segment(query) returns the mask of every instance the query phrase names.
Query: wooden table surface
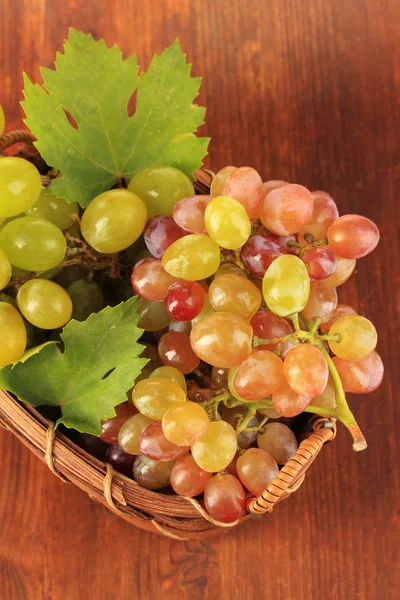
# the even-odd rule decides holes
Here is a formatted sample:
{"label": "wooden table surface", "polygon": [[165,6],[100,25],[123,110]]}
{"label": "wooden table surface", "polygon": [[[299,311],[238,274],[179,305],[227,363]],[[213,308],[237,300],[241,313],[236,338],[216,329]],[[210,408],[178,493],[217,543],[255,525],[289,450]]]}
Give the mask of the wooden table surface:
{"label": "wooden table surface", "polygon": [[40,65],[51,66],[70,25],[106,39],[108,44],[118,43],[126,54],[136,52],[145,68],[151,56],[179,37],[193,65],[193,71],[204,76],[200,99],[208,108],[204,134],[213,136],[207,165],[215,170],[227,164],[255,166],[265,179],[280,178],[332,193],[342,213],[362,213],[377,222],[383,235],[377,251],[358,263],[357,274],[340,290],[340,300],[355,306],[375,323],[381,336],[378,348],[386,364],[386,379],[379,391],[366,397],[352,397],[351,404],[370,445],[366,452],[353,453],[349,435],[341,426],[335,442],[325,447],[301,489],[270,516],[246,523],[242,528],[212,541],[182,543],[137,530],[93,502],[79,490],[58,480],[10,434],[0,431],[0,598],[6,600],[210,599],[219,598],[293,600],[393,600],[400,597],[399,565],[399,399],[396,395],[399,372],[398,338],[400,277],[398,235],[400,188],[400,3],[396,0],[183,0],[96,0],[81,2],[74,0],[0,0],[0,103],[4,105],[10,128],[21,125],[22,70],[38,80]]}

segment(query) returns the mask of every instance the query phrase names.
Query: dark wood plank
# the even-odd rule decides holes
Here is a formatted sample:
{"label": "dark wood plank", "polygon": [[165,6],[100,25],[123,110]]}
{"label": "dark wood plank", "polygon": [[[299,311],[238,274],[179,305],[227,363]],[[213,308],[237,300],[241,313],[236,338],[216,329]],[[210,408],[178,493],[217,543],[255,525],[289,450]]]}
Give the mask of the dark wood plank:
{"label": "dark wood plank", "polygon": [[276,2],[269,0],[202,0],[152,0],[43,3],[38,0],[0,0],[0,102],[4,105],[11,128],[21,125],[20,107],[23,69],[37,81],[40,65],[51,66],[70,25],[119,44],[126,54],[136,51],[144,68],[152,55],[178,36],[194,65],[194,72],[204,76],[200,100],[209,107],[204,132],[213,137],[207,164],[215,170],[226,164],[253,165],[267,178],[281,178],[330,191],[342,212],[361,212],[376,221],[384,235],[376,253],[359,262],[356,276],[340,290],[340,300],[354,304],[377,325],[380,335],[379,351],[386,362],[387,375],[382,389],[368,397],[352,398],[352,405],[369,441],[368,452],[353,454],[349,437],[341,427],[336,441],[324,449],[301,489],[266,518],[249,522],[240,529],[212,541],[179,543],[131,528],[70,485],[61,483],[7,432],[0,432],[0,597],[8,600],[149,598],[156,599],[273,598],[277,600],[323,598],[334,600],[395,600],[399,587],[399,438],[396,428],[399,416],[398,387],[398,339],[400,271],[398,239],[400,176],[399,142],[400,52],[400,4],[395,0],[296,0]]}

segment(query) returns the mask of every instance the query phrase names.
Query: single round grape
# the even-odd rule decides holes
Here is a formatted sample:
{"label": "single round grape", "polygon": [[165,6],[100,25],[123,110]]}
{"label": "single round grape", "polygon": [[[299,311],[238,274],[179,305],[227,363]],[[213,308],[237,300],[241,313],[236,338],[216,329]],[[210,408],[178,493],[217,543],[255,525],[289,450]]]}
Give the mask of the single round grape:
{"label": "single round grape", "polygon": [[378,243],[380,236],[378,227],[370,220],[364,216],[349,214],[341,217],[333,222],[329,228],[327,234],[330,249],[339,256],[344,258],[355,259],[362,258],[374,250]]}
{"label": "single round grape", "polygon": [[228,196],[234,198],[243,205],[250,219],[258,216],[260,211],[260,207],[265,195],[262,179],[256,170],[250,167],[241,167],[234,170],[227,178],[223,188],[223,196]]}
{"label": "single round grape", "polygon": [[221,248],[230,249],[236,249],[240,248],[245,244],[249,237],[251,232],[251,223],[245,208],[238,201],[231,197],[227,196],[218,196],[210,201],[206,207],[205,216],[205,223],[207,231],[211,239],[215,241]]}
{"label": "single round grape", "polygon": [[201,312],[193,319],[191,323],[193,329],[193,326],[204,318],[204,317],[215,314],[215,310],[211,303],[209,298],[209,294],[206,294],[205,303],[203,308]]}
{"label": "single round grape", "polygon": [[166,487],[170,484],[170,477],[172,469],[175,463],[175,460],[167,461],[157,461],[141,455],[136,458],[133,468],[133,478],[141,487],[152,490],[160,489]]}
{"label": "single round grape", "polygon": [[[221,418],[232,426],[235,431],[243,418],[247,415],[248,409],[244,406],[240,406],[229,408],[224,406],[221,412]],[[239,448],[249,448],[254,443],[257,438],[258,432],[256,431],[245,431],[245,430],[237,434],[237,444]],[[257,427],[261,421],[261,416],[256,414],[250,419],[248,426],[250,428]]]}
{"label": "single round grape", "polygon": [[168,247],[174,242],[184,236],[187,233],[174,221],[172,217],[163,215],[158,215],[149,219],[143,232],[145,244],[151,253],[155,258],[160,259]]}
{"label": "single round grape", "polygon": [[90,434],[84,433],[80,433],[76,432],[76,436],[74,436],[74,441],[82,448],[87,452],[99,460],[104,462],[109,445],[104,442],[98,437]]}
{"label": "single round grape", "polygon": [[9,282],[11,278],[12,270],[11,264],[6,255],[4,251],[0,247],[0,290],[4,289]]}
{"label": "single round grape", "polygon": [[211,195],[197,195],[181,199],[174,207],[173,212],[173,219],[183,230],[190,233],[207,235],[207,231],[205,225],[205,210],[212,197]]}
{"label": "single round grape", "polygon": [[214,519],[221,522],[228,523],[236,521],[243,513],[245,505],[245,492],[240,482],[235,476],[228,474],[217,474],[211,478],[206,487],[204,493],[205,506],[210,516]]}
{"label": "single round grape", "polygon": [[177,202],[183,198],[194,195],[194,190],[192,182],[182,171],[170,166],[157,165],[151,167],[143,168],[134,175],[128,186],[128,190],[138,195],[146,205],[149,218],[158,215],[163,215],[172,216],[174,207]]}
{"label": "single round grape", "polygon": [[310,396],[303,396],[296,393],[285,380],[278,389],[273,393],[272,398],[273,407],[281,416],[290,418],[298,415],[310,404],[311,398]]}
{"label": "single round grape", "polygon": [[329,376],[325,390],[321,394],[316,397],[312,399],[312,405],[324,408],[332,409],[336,408],[337,404],[336,399],[336,390],[333,382]]}
{"label": "single round grape", "polygon": [[1,341],[0,348],[0,368],[18,361],[22,356],[25,350],[27,343],[27,334],[23,319],[17,309],[9,303],[0,301],[0,337]]}
{"label": "single round grape", "polygon": [[213,275],[217,270],[220,264],[220,250],[217,243],[205,235],[194,234],[190,234],[176,241],[167,249],[162,258],[162,263],[167,273],[175,277],[187,280],[194,281],[205,279]]}
{"label": "single round grape", "polygon": [[35,271],[40,272],[52,269],[60,264],[64,257],[66,249],[66,241],[64,236],[60,229],[48,221],[34,217],[22,217],[9,222],[6,226],[0,233],[0,246],[6,254],[11,264],[14,266],[27,271]]}
{"label": "single round grape", "polygon": [[375,391],[380,385],[383,379],[384,373],[384,366],[381,358],[376,351],[374,351],[366,357],[361,361],[368,371],[370,376],[370,380],[368,385],[363,391],[363,393],[369,393]]}
{"label": "single round grape", "polygon": [[239,266],[234,263],[230,262],[225,262],[220,265],[214,276],[214,280],[215,279],[220,276],[229,274],[232,275],[236,275],[241,277],[247,280],[247,275],[243,269]]}
{"label": "single round grape", "polygon": [[68,203],[67,200],[58,197],[54,194],[47,193],[47,189],[43,188],[39,197],[35,204],[26,210],[25,213],[28,216],[32,216],[47,220],[55,225],[61,230],[65,230],[71,227],[75,223],[71,215],[79,215],[79,204],[75,202],[73,203]]}
{"label": "single round grape", "polygon": [[258,434],[257,443],[258,447],[268,452],[274,459],[278,465],[284,465],[296,452],[298,448],[298,443],[296,437],[290,428],[285,424],[276,422],[266,423],[263,433]]}
{"label": "single round grape", "polygon": [[131,417],[138,413],[135,406],[128,402],[125,402],[115,407],[115,416],[103,421],[102,422],[102,428],[101,439],[108,444],[118,444],[118,434],[123,424]]}
{"label": "single round grape", "polygon": [[164,302],[167,311],[170,316],[177,321],[190,321],[198,315],[204,307],[206,296],[204,288],[197,281],[178,281],[170,286],[167,292]]}
{"label": "single round grape", "polygon": [[105,457],[105,461],[111,465],[113,469],[123,474],[128,476],[132,476],[133,467],[135,460],[135,456],[131,454],[125,453],[122,449],[118,444],[113,444],[107,449]]}
{"label": "single round grape", "polygon": [[231,166],[226,166],[219,170],[214,177],[212,181],[210,191],[213,197],[217,197],[218,196],[223,195],[224,186],[227,179],[233,172],[237,170],[237,167]]}
{"label": "single round grape", "polygon": [[264,195],[264,197],[270,192],[273,190],[283,186],[289,184],[290,182],[283,180],[270,180],[263,183]]}
{"label": "single round grape", "polygon": [[197,356],[213,366],[226,368],[239,366],[251,353],[252,330],[249,324],[240,316],[232,313],[224,312],[219,312],[205,317],[195,324],[191,331],[190,338],[192,347]]}
{"label": "single round grape", "polygon": [[118,442],[123,451],[129,454],[140,455],[139,444],[139,438],[141,433],[153,420],[140,413],[139,413],[132,416],[121,425],[118,435]]}
{"label": "single round grape", "polygon": [[375,328],[369,320],[361,316],[355,315],[349,315],[340,318],[332,325],[329,331],[329,336],[334,336],[339,333],[341,337],[340,342],[333,341],[329,341],[329,345],[332,352],[337,356],[346,360],[355,360],[362,359],[375,350],[377,342],[377,333]]}
{"label": "single round grape", "polygon": [[262,494],[268,487],[279,472],[278,466],[275,460],[271,454],[262,448],[250,448],[240,455],[237,461],[237,468],[238,476],[243,486],[249,490],[253,495],[258,496]]}
{"label": "single round grape", "polygon": [[301,396],[315,397],[321,394],[324,390],[327,384],[329,373],[327,362],[318,348],[309,344],[301,344],[292,348],[285,357],[284,364],[284,375],[291,388]]}
{"label": "single round grape", "polygon": [[132,286],[135,292],[143,298],[156,302],[164,301],[168,290],[170,286],[178,281],[177,278],[169,274],[164,268],[161,260],[153,259],[145,259],[140,265],[135,267],[132,273],[131,280]]}
{"label": "single round grape", "polygon": [[217,472],[222,470],[232,461],[237,449],[237,439],[235,431],[229,423],[222,421],[213,421],[209,423],[207,433],[192,446],[192,455],[197,464],[203,469],[209,472]]}
{"label": "single round grape", "polygon": [[215,278],[211,284],[209,290],[209,299],[214,308],[218,312],[226,312],[238,314],[245,319],[249,319],[257,312],[260,307],[261,301],[261,295],[258,289],[252,282],[234,274],[227,274]]}
{"label": "single round grape", "polygon": [[89,282],[83,279],[81,279],[71,284],[66,290],[72,301],[73,307],[72,318],[81,321],[86,320],[92,313],[96,313],[102,310],[105,306],[105,301],[103,293],[99,285],[95,282]]}
{"label": "single round grape", "polygon": [[299,243],[304,245],[305,241],[304,237],[307,233],[312,235],[315,242],[326,238],[327,232],[329,227],[339,216],[337,207],[332,197],[324,191],[313,191],[311,193],[313,200],[313,211],[310,220],[298,232]]}
{"label": "single round grape", "polygon": [[305,252],[302,259],[307,266],[309,275],[312,280],[322,280],[326,279],[336,271],[337,259],[334,253],[326,247],[320,246],[315,246]]}
{"label": "single round grape", "polygon": [[138,312],[140,315],[138,326],[146,331],[150,331],[151,332],[163,330],[170,324],[171,318],[166,310],[163,302],[154,302],[140,297],[138,304]]}
{"label": "single round grape", "polygon": [[17,296],[18,308],[26,320],[41,329],[56,329],[64,326],[71,318],[73,306],[71,299],[67,292],[60,286],[52,281],[36,278],[25,282],[20,288]]}
{"label": "single round grape", "polygon": [[5,116],[4,111],[2,106],[0,104],[0,136],[3,135],[5,128]]}
{"label": "single round grape", "polygon": [[[289,335],[293,332],[291,325],[283,318],[276,315],[271,310],[259,310],[253,317],[250,322],[254,335],[262,339],[270,339],[283,337]],[[289,341],[277,343],[259,345],[259,349],[275,351],[279,346],[281,358],[285,356],[290,348],[293,347],[293,342]]]}
{"label": "single round grape", "polygon": [[79,280],[88,279],[89,271],[80,265],[70,265],[65,267],[59,272],[53,280],[66,290],[72,283]]}
{"label": "single round grape", "polygon": [[190,322],[179,321],[171,320],[168,327],[169,331],[174,332],[178,332],[188,334],[189,336],[192,328],[192,323]]}
{"label": "single round grape", "polygon": [[234,457],[232,461],[229,464],[224,471],[229,474],[233,475],[234,476],[238,479],[237,466],[237,461],[239,457],[239,452],[237,452]]}
{"label": "single round grape", "polygon": [[147,218],[146,206],[140,197],[128,190],[118,188],[103,193],[94,198],[84,212],[81,221],[81,232],[86,241],[98,252],[108,254],[118,252],[127,248],[135,242],[143,232]]}
{"label": "single round grape", "polygon": [[337,262],[335,272],[329,277],[324,282],[332,287],[337,287],[341,285],[347,281],[350,277],[355,269],[356,263],[356,259],[349,259],[337,257]]}
{"label": "single round grape", "polygon": [[284,376],[283,362],[277,355],[268,350],[256,350],[238,367],[234,380],[234,385],[235,389],[240,396],[247,400],[259,400],[268,396],[279,387],[283,380]]}
{"label": "single round grape", "polygon": [[205,487],[212,476],[212,474],[200,468],[194,460],[191,454],[187,454],[176,461],[171,472],[170,483],[176,494],[185,497],[194,497],[204,492]]}
{"label": "single round grape", "polygon": [[239,367],[233,367],[228,370],[228,388],[232,396],[237,399],[243,402],[247,401],[239,395],[234,386],[234,379],[235,379],[238,368]]}
{"label": "single round grape", "polygon": [[337,307],[338,299],[336,289],[327,284],[324,280],[320,281],[312,281],[310,287],[310,294],[306,305],[303,310],[304,315],[311,323],[316,316],[321,318],[323,323],[331,319]]}
{"label": "single round grape", "polygon": [[140,453],[154,460],[167,461],[177,459],[189,450],[188,446],[179,446],[167,439],[164,434],[161,421],[155,421],[147,426],[140,434],[138,442]]}
{"label": "single round grape", "polygon": [[170,380],[162,378],[148,378],[137,383],[133,389],[132,400],[140,413],[153,420],[161,420],[167,410],[179,403],[186,401],[186,394],[178,384]]}
{"label": "single round grape", "polygon": [[191,446],[207,432],[209,424],[209,420],[206,412],[202,406],[193,402],[187,401],[168,410],[164,415],[162,421],[162,427],[165,437],[171,442],[180,446]]}
{"label": "single round grape", "polygon": [[191,339],[187,334],[176,332],[169,332],[164,334],[160,340],[158,346],[159,355],[164,365],[175,367],[184,374],[188,374],[198,367],[200,360],[192,348],[191,343]]}
{"label": "single round grape", "polygon": [[351,306],[338,304],[338,305],[329,321],[320,324],[320,328],[321,332],[328,332],[330,328],[341,316],[356,315],[357,311],[353,308]]}
{"label": "single round grape", "polygon": [[228,387],[228,373],[229,369],[220,368],[216,367],[213,367],[211,375],[211,379],[216,388],[221,389],[227,389]]}
{"label": "single round grape", "polygon": [[286,236],[296,233],[311,219],[314,203],[313,198],[309,190],[301,185],[293,184],[289,184],[275,189],[268,193],[265,197],[261,206],[260,216],[263,224],[269,231],[281,236]]}
{"label": "single round grape", "polygon": [[167,379],[172,381],[178,384],[183,390],[186,394],[187,388],[187,384],[184,375],[177,369],[173,367],[167,366],[162,366],[157,368],[151,373],[150,378],[158,378]]}
{"label": "single round grape", "polygon": [[263,277],[270,264],[279,256],[286,254],[285,250],[283,248],[276,240],[269,236],[263,235],[255,235],[250,237],[246,243],[242,248],[241,253],[241,258],[246,267],[253,273],[259,277]]}
{"label": "single round grape", "polygon": [[34,165],[28,161],[24,159],[16,157],[0,157],[0,218],[11,217],[22,213],[29,208],[38,200],[42,188],[40,174]]}
{"label": "single round grape", "polygon": [[289,255],[285,255],[275,259],[268,268],[263,279],[263,294],[268,307],[274,313],[280,316],[286,316],[296,312],[301,312],[307,303],[310,291],[310,279],[306,268],[304,264],[297,256]]}
{"label": "single round grape", "polygon": [[[258,409],[258,411],[256,411],[262,415],[266,416],[270,419],[281,419],[281,417],[279,413],[273,408],[265,408],[261,409]],[[286,419],[289,420],[291,419]]]}
{"label": "single round grape", "polygon": [[287,253],[295,255],[297,254],[296,249],[297,251],[297,238],[295,235],[283,236],[278,236],[270,233],[270,238],[277,242],[283,250]]}
{"label": "single round grape", "polygon": [[360,394],[365,392],[363,391],[368,388],[370,381],[370,376],[368,370],[361,360],[356,360],[350,361],[342,359],[338,357],[333,357],[333,361],[340,377],[344,391],[347,392]]}

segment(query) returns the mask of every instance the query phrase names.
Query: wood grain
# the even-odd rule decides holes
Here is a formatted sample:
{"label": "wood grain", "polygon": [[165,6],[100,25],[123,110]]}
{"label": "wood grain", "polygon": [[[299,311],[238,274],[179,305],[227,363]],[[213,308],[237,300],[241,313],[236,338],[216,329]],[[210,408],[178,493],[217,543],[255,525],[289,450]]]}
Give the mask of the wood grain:
{"label": "wood grain", "polygon": [[340,300],[353,304],[376,324],[380,334],[379,350],[386,363],[386,378],[378,393],[350,400],[370,445],[366,452],[353,454],[349,437],[341,427],[336,441],[325,448],[300,490],[267,517],[248,522],[240,529],[213,541],[180,543],[131,528],[70,485],[62,484],[32,455],[6,432],[0,432],[0,597],[9,600],[152,599],[209,600],[216,598],[270,599],[389,600],[399,598],[399,460],[398,341],[400,272],[398,237],[400,181],[400,28],[400,5],[397,0],[246,0],[152,0],[79,2],[75,0],[0,0],[0,102],[4,105],[10,129],[21,126],[22,70],[38,81],[40,65],[51,66],[70,25],[120,45],[126,54],[136,52],[145,68],[152,54],[179,37],[193,64],[193,71],[204,76],[200,99],[209,109],[204,133],[213,137],[207,164],[215,170],[226,164],[253,165],[265,179],[281,178],[331,192],[342,212],[359,212],[373,219],[381,228],[382,240],[375,253],[359,262],[356,276],[340,290]]}

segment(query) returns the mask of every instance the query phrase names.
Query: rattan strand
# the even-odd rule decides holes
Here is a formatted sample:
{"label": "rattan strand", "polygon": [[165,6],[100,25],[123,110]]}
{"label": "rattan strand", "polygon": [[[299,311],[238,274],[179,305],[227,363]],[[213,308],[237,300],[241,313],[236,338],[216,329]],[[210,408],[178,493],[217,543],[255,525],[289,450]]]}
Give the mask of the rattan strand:
{"label": "rattan strand", "polygon": [[0,137],[0,152],[2,152],[9,147],[17,143],[25,142],[30,143],[34,142],[37,138],[30,132],[25,130],[18,130],[6,134]]}
{"label": "rattan strand", "polygon": [[52,422],[47,429],[46,438],[46,442],[45,461],[48,467],[52,472],[55,475],[65,483],[70,483],[70,481],[60,473],[59,473],[55,467],[53,459],[53,447],[56,434],[54,425]]}

